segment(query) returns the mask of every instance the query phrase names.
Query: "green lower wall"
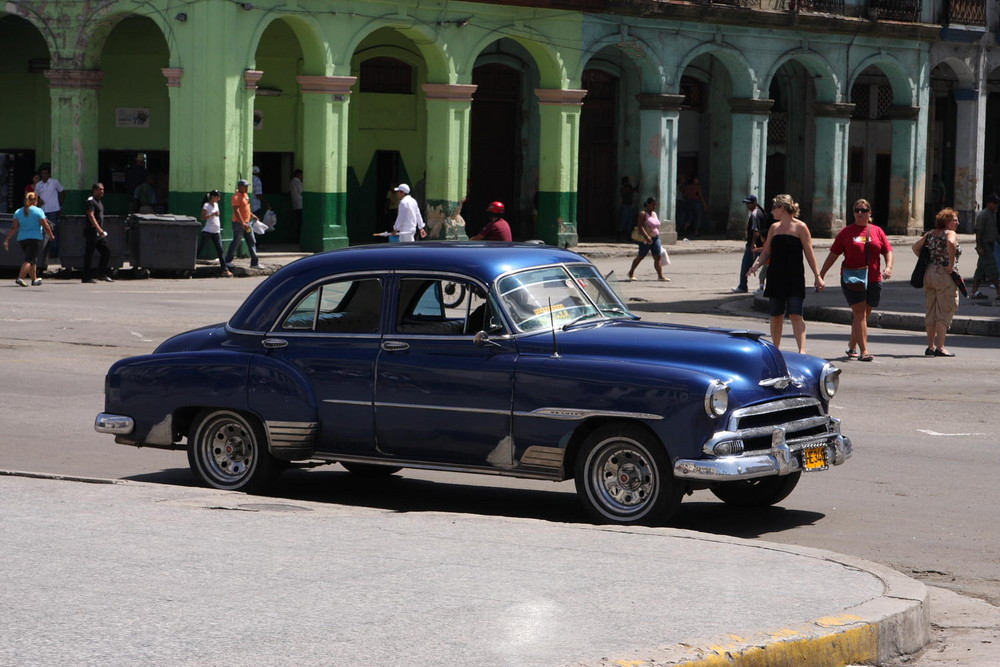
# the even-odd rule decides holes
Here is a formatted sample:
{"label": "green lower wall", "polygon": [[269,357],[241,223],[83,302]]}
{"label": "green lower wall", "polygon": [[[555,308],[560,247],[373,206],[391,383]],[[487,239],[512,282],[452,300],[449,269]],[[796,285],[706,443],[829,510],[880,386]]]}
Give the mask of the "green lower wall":
{"label": "green lower wall", "polygon": [[576,245],[578,241],[576,222],[577,216],[577,194],[573,192],[550,192],[538,191],[538,218],[536,226],[536,235],[548,244],[562,247]]}

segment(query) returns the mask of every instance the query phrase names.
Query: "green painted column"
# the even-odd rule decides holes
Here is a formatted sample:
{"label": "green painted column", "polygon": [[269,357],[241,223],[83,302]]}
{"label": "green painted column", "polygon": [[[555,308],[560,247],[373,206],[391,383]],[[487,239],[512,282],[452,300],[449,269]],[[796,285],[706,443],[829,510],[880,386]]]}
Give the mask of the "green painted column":
{"label": "green painted column", "polygon": [[347,215],[348,122],[350,91],[357,77],[341,76],[298,76],[297,80],[302,94],[303,114],[303,134],[307,139],[303,146],[302,162],[304,174],[303,213],[303,226],[300,239],[301,249],[316,252],[348,246]]}
{"label": "green painted column", "polygon": [[845,216],[849,205],[846,199],[849,146],[850,118],[855,104],[815,103],[814,108],[815,119],[816,149],[814,160],[815,177],[812,207],[813,219],[807,221],[814,236],[832,238],[847,224]]}
{"label": "green painted column", "polygon": [[577,228],[577,193],[579,154],[580,117],[585,90],[569,89],[535,89],[539,102],[540,124],[538,214],[536,235],[546,243],[563,247],[576,245],[578,241]]}
{"label": "green painted column", "polygon": [[770,109],[774,102],[768,99],[733,98],[729,101],[732,112],[732,154],[734,158],[731,162],[731,189],[734,194],[729,205],[729,216],[727,228],[727,237],[735,239],[746,238],[747,209],[742,200],[746,194],[755,194],[760,198],[765,196],[767,129]]}
{"label": "green painted column", "polygon": [[459,84],[424,84],[422,88],[425,94],[427,113],[426,200],[426,220],[429,238],[440,239],[467,239],[465,223],[461,215],[462,202],[466,195],[469,163],[470,114],[472,95],[478,86]]}
{"label": "green painted column", "polygon": [[52,146],[51,175],[62,183],[65,189],[65,198],[62,209],[64,215],[83,215],[85,199],[90,196],[92,184],[98,179],[98,111],[97,94],[104,76],[102,71],[57,69],[44,71],[49,81],[51,98],[51,128]]}
{"label": "green painted column", "polygon": [[924,161],[924,153],[921,149],[926,147],[926,133],[918,132],[918,127],[923,126],[919,121],[921,107],[893,106],[890,112],[892,131],[892,160],[889,199],[889,217],[886,231],[893,234],[918,235],[923,231],[923,211],[925,170]]}
{"label": "green painted column", "polygon": [[678,236],[676,222],[676,202],[679,113],[684,96],[668,94],[641,94],[637,96],[639,104],[641,186],[640,190],[639,205],[649,196],[656,197],[658,204],[658,216],[661,221],[660,236],[663,243],[676,244]]}

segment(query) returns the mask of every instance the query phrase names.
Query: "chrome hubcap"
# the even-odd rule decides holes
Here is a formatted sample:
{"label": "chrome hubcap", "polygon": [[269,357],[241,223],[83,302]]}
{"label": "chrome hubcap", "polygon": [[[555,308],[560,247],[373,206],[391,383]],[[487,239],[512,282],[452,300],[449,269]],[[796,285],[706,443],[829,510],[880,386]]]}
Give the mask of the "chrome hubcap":
{"label": "chrome hubcap", "polygon": [[255,444],[254,439],[247,426],[230,418],[222,418],[208,425],[204,432],[203,443],[204,460],[212,475],[219,479],[230,480],[237,480],[245,476],[252,465],[255,453]]}
{"label": "chrome hubcap", "polygon": [[648,454],[640,448],[620,442],[605,445],[595,453],[592,459],[592,487],[602,504],[612,511],[622,514],[632,514],[642,510],[651,502],[655,493],[657,481],[655,468]]}

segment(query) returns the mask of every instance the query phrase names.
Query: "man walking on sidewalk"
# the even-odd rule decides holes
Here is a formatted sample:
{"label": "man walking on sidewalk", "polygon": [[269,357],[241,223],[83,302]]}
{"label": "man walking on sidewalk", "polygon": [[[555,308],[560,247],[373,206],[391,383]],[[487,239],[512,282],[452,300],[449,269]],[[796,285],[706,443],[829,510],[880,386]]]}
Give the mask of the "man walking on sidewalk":
{"label": "man walking on sidewalk", "polygon": [[[766,231],[765,226],[767,224],[766,217],[763,211],[758,205],[758,200],[755,194],[749,194],[742,200],[749,212],[747,224],[747,237],[741,264],[738,286],[732,289],[733,292],[744,293],[748,292],[748,271],[763,248],[763,235]],[[765,273],[762,269],[760,276],[760,290],[762,294]]]}
{"label": "man walking on sidewalk", "polygon": [[997,299],[1000,299],[1000,261],[997,257],[998,229],[996,213],[1000,203],[1000,198],[995,194],[990,194],[986,200],[986,208],[977,214],[974,225],[976,240],[975,248],[978,255],[977,266],[975,270],[970,298],[977,300],[983,300],[989,298],[978,290],[981,282],[992,284],[997,291]]}

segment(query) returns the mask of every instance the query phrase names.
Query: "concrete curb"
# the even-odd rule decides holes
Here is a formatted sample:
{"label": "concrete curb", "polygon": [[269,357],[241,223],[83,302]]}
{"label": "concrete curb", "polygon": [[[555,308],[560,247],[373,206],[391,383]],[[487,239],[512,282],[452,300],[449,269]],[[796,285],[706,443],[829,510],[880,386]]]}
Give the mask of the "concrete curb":
{"label": "concrete curb", "polygon": [[[884,587],[883,595],[837,613],[787,627],[746,635],[726,634],[658,648],[641,656],[607,657],[596,663],[602,666],[655,667],[679,666],[698,667],[764,667],[768,665],[784,665],[837,666],[853,664],[881,664],[900,655],[916,653],[930,641],[930,592],[924,584],[887,567],[868,561],[824,550],[765,542],[753,541],[749,546],[823,560],[872,575],[881,581]],[[675,538],[688,536],[698,541],[749,544],[743,540],[676,530]],[[628,532],[636,530],[631,528],[613,529]]]}

